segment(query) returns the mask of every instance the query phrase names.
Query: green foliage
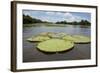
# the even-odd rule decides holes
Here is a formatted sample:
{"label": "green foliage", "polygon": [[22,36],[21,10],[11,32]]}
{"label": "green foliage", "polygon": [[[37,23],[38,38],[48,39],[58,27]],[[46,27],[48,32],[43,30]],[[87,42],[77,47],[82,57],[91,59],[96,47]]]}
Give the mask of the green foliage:
{"label": "green foliage", "polygon": [[85,20],[82,20],[78,23],[81,25],[90,25],[91,23],[89,21]]}
{"label": "green foliage", "polygon": [[28,15],[24,15],[23,13],[23,24],[27,24],[36,23],[40,23],[43,22],[39,19],[33,18],[32,17]]}
{"label": "green foliage", "polygon": [[59,22],[59,21],[55,23],[57,24],[67,24],[67,22],[65,21],[61,21]]}
{"label": "green foliage", "polygon": [[86,20],[82,20],[79,22],[75,21],[71,22],[63,21],[57,21],[56,24],[66,24],[79,25],[90,25],[92,24],[88,21]]}

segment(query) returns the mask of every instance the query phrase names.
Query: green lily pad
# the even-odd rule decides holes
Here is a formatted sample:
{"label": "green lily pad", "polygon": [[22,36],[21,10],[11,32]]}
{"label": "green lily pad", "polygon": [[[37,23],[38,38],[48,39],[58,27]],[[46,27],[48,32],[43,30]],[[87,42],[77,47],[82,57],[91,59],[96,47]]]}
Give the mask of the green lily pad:
{"label": "green lily pad", "polygon": [[50,36],[48,37],[55,38],[59,38],[59,39],[66,35],[65,33],[52,33],[48,34]]}
{"label": "green lily pad", "polygon": [[47,36],[51,38],[60,38],[66,35],[66,33],[61,33],[49,32],[43,32],[37,35],[42,36]]}
{"label": "green lily pad", "polygon": [[89,37],[85,36],[77,35],[72,36],[78,40],[74,41],[77,43],[90,43],[91,41],[91,39]]}
{"label": "green lily pad", "polygon": [[62,38],[58,35],[56,34],[52,34],[50,35],[49,36],[49,37],[54,38]]}
{"label": "green lily pad", "polygon": [[39,50],[46,52],[58,52],[65,51],[71,49],[74,45],[74,43],[70,41],[67,41],[59,39],[49,39],[51,40],[44,41],[39,43],[37,47]]}
{"label": "green lily pad", "polygon": [[58,33],[58,35],[62,37],[68,35],[66,33],[60,32],[62,33]]}
{"label": "green lily pad", "polygon": [[39,42],[44,41],[51,39],[47,36],[34,36],[32,37],[27,39],[27,40],[33,42],[31,41],[35,42]]}
{"label": "green lily pad", "polygon": [[38,35],[43,36],[49,36],[53,34],[56,34],[52,32],[43,32]]}
{"label": "green lily pad", "polygon": [[75,43],[89,43],[91,40],[89,37],[80,35],[76,35],[70,36],[72,35],[67,35],[62,38],[62,39],[71,41]]}

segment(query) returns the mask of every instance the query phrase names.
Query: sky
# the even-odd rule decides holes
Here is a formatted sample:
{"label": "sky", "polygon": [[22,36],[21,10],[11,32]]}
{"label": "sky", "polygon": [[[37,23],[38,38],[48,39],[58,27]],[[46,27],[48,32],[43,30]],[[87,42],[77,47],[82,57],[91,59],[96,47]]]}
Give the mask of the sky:
{"label": "sky", "polygon": [[53,22],[62,21],[72,22],[75,21],[79,22],[80,21],[83,19],[84,20],[89,20],[87,21],[91,22],[91,14],[90,13],[76,12],[68,12],[54,11],[46,11],[32,10],[23,10],[23,14],[25,15],[29,15],[34,18],[41,19],[43,21]]}

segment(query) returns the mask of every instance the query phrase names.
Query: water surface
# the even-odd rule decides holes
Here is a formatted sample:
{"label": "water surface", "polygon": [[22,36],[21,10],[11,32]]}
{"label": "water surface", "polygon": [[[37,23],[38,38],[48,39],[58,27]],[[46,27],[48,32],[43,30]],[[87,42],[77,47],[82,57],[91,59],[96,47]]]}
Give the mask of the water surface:
{"label": "water surface", "polygon": [[64,27],[54,27],[48,26],[50,27],[45,26],[31,27],[24,27],[23,30],[23,62],[31,62],[46,61],[51,61],[66,60],[75,60],[86,59],[90,59],[91,57],[90,53],[91,49],[90,47],[90,43],[88,44],[75,44],[75,47],[68,51],[60,53],[50,54],[44,53],[40,51],[36,48],[37,43],[32,43],[27,41],[26,39],[34,35],[36,35],[43,32],[56,32],[58,33],[63,32],[67,34],[74,35],[82,35],[89,36],[90,38],[91,32],[90,26],[73,25],[72,25],[68,25]]}

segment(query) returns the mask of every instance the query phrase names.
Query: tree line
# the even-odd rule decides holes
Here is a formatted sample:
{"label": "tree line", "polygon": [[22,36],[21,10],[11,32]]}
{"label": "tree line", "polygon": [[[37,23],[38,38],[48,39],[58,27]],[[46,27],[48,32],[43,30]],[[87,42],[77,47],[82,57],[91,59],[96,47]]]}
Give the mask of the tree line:
{"label": "tree line", "polygon": [[68,24],[81,25],[91,25],[91,23],[89,21],[85,20],[81,20],[80,22],[74,21],[73,22],[61,21],[56,22],[56,24]]}
{"label": "tree line", "polygon": [[32,17],[28,15],[24,15],[23,13],[23,24],[27,24],[36,23],[40,23],[43,22],[39,19],[33,18]]}
{"label": "tree line", "polygon": [[[38,23],[52,23],[54,22],[43,21],[39,19],[34,18],[30,17],[32,16],[26,15],[23,14],[23,24],[27,24]],[[75,21],[71,22],[63,21],[58,21],[54,23],[56,24],[67,24],[80,25],[90,25],[92,24],[88,21],[86,20],[82,20],[79,22]]]}

